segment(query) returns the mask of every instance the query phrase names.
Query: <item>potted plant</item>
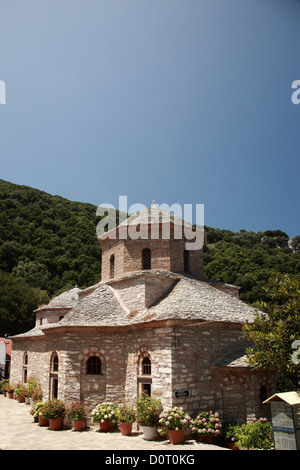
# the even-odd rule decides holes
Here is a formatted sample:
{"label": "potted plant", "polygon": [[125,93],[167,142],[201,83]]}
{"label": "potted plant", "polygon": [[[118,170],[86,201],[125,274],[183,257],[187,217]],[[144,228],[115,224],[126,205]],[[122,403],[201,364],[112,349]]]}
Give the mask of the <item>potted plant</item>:
{"label": "potted plant", "polygon": [[30,399],[31,393],[29,388],[28,385],[25,388],[24,397],[25,395],[25,404],[30,404]]}
{"label": "potted plant", "polygon": [[137,419],[138,423],[142,426],[145,440],[154,440],[156,436],[157,428],[159,424],[159,416],[162,411],[162,407],[160,399],[154,399],[153,397],[149,396],[147,392],[143,392],[141,396],[136,399],[136,409]]}
{"label": "potted plant", "polygon": [[2,390],[5,398],[8,394],[8,391],[7,391],[9,383],[9,379],[6,379],[1,382],[2,388]]}
{"label": "potted plant", "polygon": [[23,384],[19,383],[18,383],[15,388],[15,390],[14,392],[16,397],[19,402],[25,402],[25,396],[26,388]]}
{"label": "potted plant", "polygon": [[92,418],[93,422],[99,422],[99,427],[102,432],[106,432],[110,431],[111,423],[116,423],[117,419],[117,408],[115,404],[111,402],[105,402],[97,405],[92,411]]}
{"label": "potted plant", "polygon": [[[39,422],[39,415],[44,404],[42,401],[38,401],[40,402],[35,402],[30,411],[30,413],[34,418],[34,422]],[[47,425],[49,424],[48,422]]]}
{"label": "potted plant", "polygon": [[49,419],[44,417],[43,414],[43,408],[45,405],[45,403],[40,401],[38,406],[37,404],[38,424],[41,427],[49,426]]}
{"label": "potted plant", "polygon": [[192,420],[190,428],[191,427],[192,431],[197,433],[199,440],[203,442],[212,443],[214,437],[221,436],[222,426],[219,416],[217,412],[213,413],[212,411],[208,412],[204,412],[200,412],[196,418]]}
{"label": "potted plant", "polygon": [[38,401],[42,401],[43,397],[43,393],[42,390],[38,389],[34,391],[31,395],[30,399],[30,403],[32,403],[32,404]]}
{"label": "potted plant", "polygon": [[49,426],[50,430],[59,430],[62,428],[63,420],[64,417],[66,412],[66,408],[64,404],[61,400],[57,399],[53,399],[46,402],[45,403],[42,409],[42,417],[46,419],[49,419]]}
{"label": "potted plant", "polygon": [[127,436],[131,434],[132,430],[132,425],[133,423],[136,419],[136,414],[134,409],[128,405],[124,404],[118,407],[118,421],[122,435]]}
{"label": "potted plant", "polygon": [[272,427],[270,422],[265,418],[260,418],[258,421],[255,417],[252,422],[247,424],[243,424],[238,428],[237,433],[236,440],[236,444],[239,448],[254,449],[262,449],[267,450],[271,449],[273,445],[272,434]]}
{"label": "potted plant", "polygon": [[15,387],[14,385],[8,382],[6,386],[6,390],[8,394],[8,398],[13,399],[13,398]]}
{"label": "potted plant", "polygon": [[34,401],[41,401],[42,399],[42,393],[40,389],[39,379],[35,377],[29,377],[27,381],[27,392],[29,399],[31,405],[33,405]]}
{"label": "potted plant", "polygon": [[87,413],[84,404],[80,401],[75,401],[71,403],[71,404],[68,408],[66,413],[67,417],[71,419],[73,423],[75,431],[83,431],[85,427],[85,422]]}
{"label": "potted plant", "polygon": [[168,408],[161,413],[159,418],[159,422],[162,427],[161,434],[168,434],[169,439],[171,444],[180,444],[184,442],[184,431],[189,428],[191,420],[190,416],[186,413],[184,411],[182,407],[174,407],[172,408]]}

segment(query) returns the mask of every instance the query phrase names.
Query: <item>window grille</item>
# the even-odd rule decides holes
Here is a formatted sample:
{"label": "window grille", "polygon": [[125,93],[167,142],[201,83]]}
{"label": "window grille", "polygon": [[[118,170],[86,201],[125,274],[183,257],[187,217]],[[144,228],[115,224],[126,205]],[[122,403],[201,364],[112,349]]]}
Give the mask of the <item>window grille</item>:
{"label": "window grille", "polygon": [[53,357],[52,364],[52,371],[54,372],[58,372],[59,368],[59,360],[57,354]]}
{"label": "window grille", "polygon": [[101,375],[101,361],[99,357],[95,356],[92,356],[88,358],[86,366],[86,373],[89,374],[97,375]]}
{"label": "window grille", "polygon": [[142,362],[142,375],[151,375],[151,361],[149,357],[145,357]]}

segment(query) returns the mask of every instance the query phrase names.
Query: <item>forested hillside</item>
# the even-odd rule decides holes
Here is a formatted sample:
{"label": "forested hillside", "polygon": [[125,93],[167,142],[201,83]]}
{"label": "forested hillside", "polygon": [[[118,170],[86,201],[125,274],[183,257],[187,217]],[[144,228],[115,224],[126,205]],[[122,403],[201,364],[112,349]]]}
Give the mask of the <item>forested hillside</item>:
{"label": "forested hillside", "polygon": [[[98,282],[101,274],[101,247],[96,236],[96,226],[100,219],[96,215],[96,205],[70,201],[58,196],[52,196],[39,190],[25,186],[21,186],[0,180],[0,337],[7,333],[16,334],[32,327],[34,323],[33,309],[46,302],[53,296],[76,285],[82,288]],[[238,233],[206,227],[208,243],[204,255],[206,276],[210,279],[223,281],[241,286],[240,298],[250,303],[262,298],[261,286],[273,275],[284,273],[300,278],[300,252],[296,252],[288,247],[289,236],[280,230],[255,233],[242,230]],[[295,248],[300,248],[298,236],[292,242]]]}

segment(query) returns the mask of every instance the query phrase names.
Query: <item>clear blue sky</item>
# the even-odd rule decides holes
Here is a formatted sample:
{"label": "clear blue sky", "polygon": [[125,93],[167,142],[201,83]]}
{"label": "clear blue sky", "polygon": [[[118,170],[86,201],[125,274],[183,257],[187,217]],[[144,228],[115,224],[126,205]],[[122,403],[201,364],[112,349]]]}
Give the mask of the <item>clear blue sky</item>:
{"label": "clear blue sky", "polygon": [[292,236],[300,234],[299,208],[300,105],[291,104],[292,82],[300,79],[300,0],[0,0],[0,79],[6,83],[6,104],[0,106],[0,178],[11,182],[30,186],[77,201],[95,204],[110,203],[118,207],[118,195],[128,195],[128,204],[141,203],[149,206],[154,198],[158,204],[205,204],[205,225],[234,231],[280,229]]}

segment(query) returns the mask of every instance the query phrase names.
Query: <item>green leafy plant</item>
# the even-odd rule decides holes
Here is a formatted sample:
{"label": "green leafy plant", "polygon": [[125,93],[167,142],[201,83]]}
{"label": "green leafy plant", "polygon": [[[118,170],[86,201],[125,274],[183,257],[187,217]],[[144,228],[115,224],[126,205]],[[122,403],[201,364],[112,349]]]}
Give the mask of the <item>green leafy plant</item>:
{"label": "green leafy plant", "polygon": [[46,401],[42,409],[42,417],[46,419],[59,419],[64,417],[66,413],[66,408],[64,404],[61,400],[55,399],[51,399],[53,400]]}
{"label": "green leafy plant", "polygon": [[14,392],[16,397],[18,397],[25,396],[26,390],[26,386],[20,383],[18,383],[15,388]]}
{"label": "green leafy plant", "polygon": [[162,411],[162,407],[160,399],[155,399],[147,394],[147,392],[143,392],[141,396],[136,399],[136,407],[137,421],[143,426],[157,427],[159,423],[159,416]]}
{"label": "green leafy plant", "polygon": [[168,408],[162,411],[159,418],[159,423],[162,427],[160,431],[162,435],[163,434],[167,433],[168,430],[178,430],[182,429],[185,430],[189,428],[191,423],[191,417],[186,413],[184,411],[182,407],[174,407],[172,408]]}
{"label": "green leafy plant", "polygon": [[41,412],[42,412],[42,407],[43,409],[44,403],[41,401],[37,401],[39,402],[35,402],[30,411],[30,414],[34,416],[34,417],[38,417]]}
{"label": "green leafy plant", "polygon": [[71,403],[71,404],[67,409],[66,413],[67,417],[71,419],[73,421],[81,420],[85,420],[87,416],[87,411],[84,405],[81,401],[75,401]]}
{"label": "green leafy plant", "polygon": [[118,422],[121,423],[133,423],[136,419],[136,413],[134,409],[128,405],[124,404],[118,407]]}
{"label": "green leafy plant", "polygon": [[239,426],[236,421],[227,421],[223,423],[222,424],[222,440],[226,442],[235,442],[236,440],[237,435],[239,427]]}
{"label": "green leafy plant", "polygon": [[31,399],[32,398],[34,402],[39,401],[41,401],[43,397],[43,393],[42,390],[38,390],[34,391],[31,395]]}
{"label": "green leafy plant", "polygon": [[245,323],[242,329],[244,336],[254,344],[254,347],[250,347],[246,350],[249,364],[254,368],[263,368],[269,370],[278,370],[279,390],[289,390],[295,388],[300,377],[299,366],[292,360],[293,352],[292,343],[299,338],[300,320],[300,284],[298,280],[292,279],[288,274],[271,279],[268,284],[264,287],[265,301],[257,303],[259,309],[256,313],[254,321]]}
{"label": "green leafy plant", "polygon": [[117,418],[118,412],[117,407],[114,403],[110,402],[105,402],[97,405],[92,411],[92,418],[93,422],[100,422],[109,421],[113,423],[117,422]]}
{"label": "green leafy plant", "polygon": [[5,387],[8,394],[9,393],[14,393],[15,387],[15,385],[9,382],[8,382]]}
{"label": "green leafy plant", "polygon": [[[35,401],[39,401],[41,400],[40,393],[41,395],[40,384],[39,379],[35,377],[28,377],[27,381],[27,385],[26,396],[31,397],[35,399]],[[34,394],[35,396],[35,397],[33,396]]]}
{"label": "green leafy plant", "polygon": [[2,389],[3,392],[7,392],[8,385],[9,383],[9,379],[5,379],[1,381],[0,384],[0,390]]}
{"label": "green leafy plant", "polygon": [[252,422],[239,426],[236,432],[236,445],[241,448],[252,449],[263,449],[267,450],[272,448],[273,444],[272,437],[272,427],[270,422],[265,418],[260,418],[258,421],[255,417]]}
{"label": "green leafy plant", "polygon": [[216,437],[221,435],[222,429],[222,425],[219,416],[218,412],[213,413],[212,411],[208,412],[203,411],[199,413],[196,418],[191,421],[190,427],[194,433],[195,432],[200,435],[207,436],[214,436]]}

